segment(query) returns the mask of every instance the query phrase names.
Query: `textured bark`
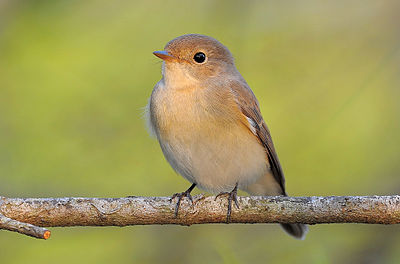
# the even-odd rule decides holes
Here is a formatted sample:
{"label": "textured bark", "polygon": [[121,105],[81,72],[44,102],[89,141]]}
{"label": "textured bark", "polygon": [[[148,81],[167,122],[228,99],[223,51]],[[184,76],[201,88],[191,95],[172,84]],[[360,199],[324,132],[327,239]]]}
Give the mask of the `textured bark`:
{"label": "textured bark", "polygon": [[19,233],[34,237],[43,239],[47,239],[50,238],[50,231],[44,228],[39,227],[34,225],[18,221],[12,219],[0,214],[0,229],[5,229],[11,231],[19,232]]}
{"label": "textured bark", "polygon": [[[39,227],[84,226],[117,226],[140,225],[169,224],[187,225],[213,223],[226,223],[227,201],[225,197],[206,197],[200,196],[194,196],[194,202],[192,206],[187,198],[183,200],[177,218],[174,217],[174,211],[175,201],[171,202],[168,197],[138,197],[116,198],[10,198],[0,197],[0,228],[15,231],[39,238],[49,237],[50,233],[44,233],[49,231]],[[319,197],[238,197],[240,208],[232,207],[231,223],[302,223],[309,224],[334,223],[400,224],[400,195],[393,196],[341,196]],[[14,225],[9,226],[6,221],[1,221],[4,217],[27,226],[19,229]],[[25,227],[35,225],[37,233]]]}

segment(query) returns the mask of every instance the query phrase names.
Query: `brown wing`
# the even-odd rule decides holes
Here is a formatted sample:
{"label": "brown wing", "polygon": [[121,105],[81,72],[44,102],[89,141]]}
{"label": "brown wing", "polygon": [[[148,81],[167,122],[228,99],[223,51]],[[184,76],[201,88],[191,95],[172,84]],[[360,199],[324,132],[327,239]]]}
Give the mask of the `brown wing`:
{"label": "brown wing", "polygon": [[235,96],[242,113],[250,122],[246,125],[258,138],[265,148],[272,173],[275,179],[279,184],[281,188],[284,195],[286,195],[285,188],[285,180],[283,172],[278,158],[275,150],[269,130],[267,126],[262,117],[257,99],[248,85],[244,82],[235,81],[231,83],[231,89]]}

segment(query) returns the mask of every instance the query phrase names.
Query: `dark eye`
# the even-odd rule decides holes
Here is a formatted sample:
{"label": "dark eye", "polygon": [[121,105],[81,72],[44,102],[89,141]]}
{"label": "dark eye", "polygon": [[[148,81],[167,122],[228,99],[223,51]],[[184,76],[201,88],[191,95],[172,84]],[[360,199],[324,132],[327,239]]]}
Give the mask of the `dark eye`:
{"label": "dark eye", "polygon": [[198,63],[202,63],[206,60],[206,56],[203,52],[199,52],[195,54],[193,59]]}

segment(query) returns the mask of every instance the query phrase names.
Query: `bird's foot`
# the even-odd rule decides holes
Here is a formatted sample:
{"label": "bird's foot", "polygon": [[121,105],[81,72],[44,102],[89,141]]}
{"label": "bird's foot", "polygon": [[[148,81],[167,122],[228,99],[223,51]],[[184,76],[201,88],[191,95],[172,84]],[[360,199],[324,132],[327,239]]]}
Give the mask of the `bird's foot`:
{"label": "bird's foot", "polygon": [[190,193],[194,188],[197,185],[193,183],[190,188],[185,191],[186,192],[177,193],[173,194],[171,198],[170,197],[170,202],[171,202],[176,198],[178,198],[177,202],[176,202],[174,214],[175,216],[175,219],[178,215],[179,208],[182,200],[182,198],[187,197],[190,201],[193,206],[193,199]]}
{"label": "bird's foot", "polygon": [[236,184],[234,188],[231,192],[222,192],[215,197],[215,201],[219,196],[228,196],[228,203],[227,220],[226,218],[227,223],[230,223],[231,218],[232,202],[233,200],[238,210],[239,208],[239,206],[237,198],[237,194],[238,184]]}

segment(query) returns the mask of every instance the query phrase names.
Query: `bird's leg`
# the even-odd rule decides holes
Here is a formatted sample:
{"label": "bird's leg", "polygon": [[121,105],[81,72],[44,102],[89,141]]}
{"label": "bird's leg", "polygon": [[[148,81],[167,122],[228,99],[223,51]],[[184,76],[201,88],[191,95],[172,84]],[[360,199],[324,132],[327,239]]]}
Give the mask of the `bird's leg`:
{"label": "bird's leg", "polygon": [[193,200],[191,194],[190,194],[193,189],[194,189],[196,185],[194,182],[185,192],[177,193],[173,194],[173,195],[170,199],[170,201],[171,203],[174,198],[178,197],[178,199],[175,208],[175,217],[177,217],[181,201],[183,197],[187,197],[191,202],[193,205]]}
{"label": "bird's leg", "polygon": [[238,205],[237,194],[238,184],[237,182],[234,188],[231,192],[222,192],[215,197],[215,201],[219,196],[226,195],[228,196],[228,204],[227,219],[227,223],[230,223],[231,216],[232,202],[233,201],[234,201],[237,208],[239,209],[239,203]]}

